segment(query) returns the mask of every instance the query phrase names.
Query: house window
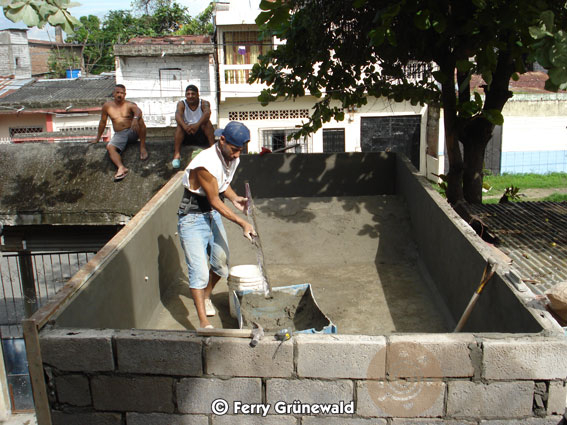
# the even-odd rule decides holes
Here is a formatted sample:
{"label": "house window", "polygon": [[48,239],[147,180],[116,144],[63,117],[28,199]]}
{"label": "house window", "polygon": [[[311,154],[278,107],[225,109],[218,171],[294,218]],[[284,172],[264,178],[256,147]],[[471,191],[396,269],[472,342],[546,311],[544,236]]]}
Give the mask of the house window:
{"label": "house window", "polygon": [[16,137],[19,135],[24,134],[28,134],[39,133],[43,132],[43,128],[41,127],[27,127],[11,128],[10,126],[9,130],[9,134],[11,138]]}
{"label": "house window", "polygon": [[323,129],[323,153],[330,153],[345,152],[345,129]]}
{"label": "house window", "polygon": [[293,138],[288,139],[288,136],[292,135],[297,130],[293,129],[271,129],[267,130],[262,130],[261,134],[262,142],[262,146],[273,151],[287,147],[291,147],[284,152],[291,153],[307,153],[311,151],[310,146],[310,139],[302,137],[297,140]]}
{"label": "house window", "polygon": [[[265,54],[272,49],[272,41],[260,40],[260,31],[229,31],[224,33],[224,59],[225,65],[251,65],[257,63],[259,56]],[[249,77],[250,69],[230,69],[225,71],[225,82],[229,84],[246,84]]]}

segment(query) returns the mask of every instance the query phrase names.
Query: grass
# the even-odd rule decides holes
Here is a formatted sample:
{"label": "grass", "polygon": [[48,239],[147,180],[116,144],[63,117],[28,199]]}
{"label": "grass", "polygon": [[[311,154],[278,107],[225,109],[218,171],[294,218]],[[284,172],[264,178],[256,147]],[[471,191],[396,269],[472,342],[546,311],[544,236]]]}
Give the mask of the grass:
{"label": "grass", "polygon": [[519,187],[520,191],[531,188],[560,188],[567,187],[567,173],[560,173],[556,172],[543,175],[539,174],[533,174],[529,173],[523,174],[503,174],[499,176],[485,176],[484,181],[492,186],[491,192],[503,192],[507,187],[514,186]]}
{"label": "grass", "polygon": [[[554,172],[556,173],[540,174],[527,173],[523,174],[503,174],[499,176],[495,176],[489,175],[484,177],[484,182],[489,184],[491,188],[490,192],[483,194],[483,203],[497,203],[507,187],[514,186],[519,188],[520,195],[527,189],[565,188],[567,188],[567,173]],[[533,201],[563,202],[567,200],[567,195],[563,194],[553,194],[544,198],[538,199],[529,199]],[[443,190],[436,184],[433,186],[444,196]]]}

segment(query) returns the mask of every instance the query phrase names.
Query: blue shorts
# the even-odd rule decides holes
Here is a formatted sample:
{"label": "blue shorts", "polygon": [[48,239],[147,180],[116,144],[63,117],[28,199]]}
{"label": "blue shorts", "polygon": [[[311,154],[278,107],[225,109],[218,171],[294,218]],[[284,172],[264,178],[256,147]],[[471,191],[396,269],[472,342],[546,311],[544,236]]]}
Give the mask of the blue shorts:
{"label": "blue shorts", "polygon": [[219,211],[214,210],[206,213],[191,213],[179,216],[178,223],[178,232],[188,268],[189,286],[194,289],[203,289],[209,284],[209,264],[212,271],[220,277],[228,278],[228,258],[229,254],[228,241]]}
{"label": "blue shorts", "polygon": [[115,132],[112,138],[109,143],[117,148],[122,152],[124,151],[128,142],[136,142],[138,139],[138,134],[130,128],[117,132]]}

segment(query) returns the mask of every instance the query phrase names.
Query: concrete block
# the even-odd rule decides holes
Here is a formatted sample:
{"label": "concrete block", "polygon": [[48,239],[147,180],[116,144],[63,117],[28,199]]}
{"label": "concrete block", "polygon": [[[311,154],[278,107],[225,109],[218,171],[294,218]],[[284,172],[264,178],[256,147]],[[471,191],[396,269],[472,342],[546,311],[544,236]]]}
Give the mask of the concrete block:
{"label": "concrete block", "polygon": [[273,406],[278,402],[292,403],[297,400],[302,404],[325,403],[349,403],[354,399],[353,386],[353,382],[346,380],[327,381],[319,380],[309,380],[305,379],[301,380],[296,379],[290,380],[276,378],[266,380],[266,402]]}
{"label": "concrete block", "polygon": [[444,415],[444,403],[446,384],[439,381],[401,381],[358,381],[356,389],[357,393],[357,414],[366,417],[439,417]]}
{"label": "concrete block", "polygon": [[120,331],[116,333],[115,339],[117,358],[117,367],[120,372],[147,374],[175,375],[186,376],[202,376],[202,369],[201,338],[196,337],[191,334],[178,332],[150,331],[137,331]]}
{"label": "concrete block", "polygon": [[339,417],[341,418],[333,417],[320,417],[306,416],[302,418],[302,425],[344,425],[346,422],[349,425],[387,425],[387,419],[371,418],[363,418]]}
{"label": "concrete block", "polygon": [[114,331],[110,330],[69,329],[55,329],[40,332],[40,344],[43,363],[53,367],[61,371],[74,371],[89,372],[112,371],[114,368],[114,361],[112,349],[112,338]]}
{"label": "concrete block", "polygon": [[88,378],[83,375],[63,375],[55,378],[55,386],[57,394],[57,398],[60,403],[73,405],[76,406],[86,406],[91,405],[91,396]]}
{"label": "concrete block", "polygon": [[228,414],[233,413],[233,406],[235,401],[245,403],[255,403],[257,404],[262,402],[262,383],[260,378],[234,378],[225,380],[213,378],[187,378],[181,380],[177,385],[176,393],[177,397],[178,410],[183,413],[201,413],[208,414],[212,413],[212,405],[215,400],[222,399],[229,408]]}
{"label": "concrete block", "polygon": [[559,425],[562,420],[562,416],[551,416],[553,417],[539,418],[529,418],[510,420],[484,420],[480,421],[480,425]]}
{"label": "concrete block", "polygon": [[210,338],[209,343],[204,345],[205,361],[205,374],[212,375],[246,377],[291,377],[294,370],[293,357],[293,341],[288,341],[281,344],[273,339],[264,339],[254,348],[250,347],[249,339],[235,338]]}
{"label": "concrete block", "polygon": [[208,425],[209,421],[208,417],[204,415],[185,415],[173,414],[151,413],[150,414],[134,413],[126,413],[126,425]]}
{"label": "concrete block", "polygon": [[213,416],[212,421],[212,425],[297,425],[298,423],[297,418],[290,416],[270,416],[264,417],[260,416],[238,415],[229,415],[225,416]]}
{"label": "concrete block", "polygon": [[297,349],[297,373],[299,377],[325,378],[334,379],[341,378],[364,379],[383,379],[385,376],[386,338],[378,336],[299,334],[294,337]]}
{"label": "concrete block", "polygon": [[396,418],[391,421],[390,425],[477,425],[476,421],[451,420],[441,419],[426,418],[412,419],[407,418],[407,419]]}
{"label": "concrete block", "polygon": [[549,385],[549,392],[547,406],[547,415],[561,415],[565,413],[567,405],[567,387],[565,383],[561,381],[551,381]]}
{"label": "concrete block", "polygon": [[105,376],[94,376],[91,381],[92,396],[95,409],[105,411],[116,411],[170,413],[174,412],[173,393],[173,379],[162,377],[127,377]]}
{"label": "concrete block", "polygon": [[490,380],[531,379],[538,380],[565,379],[567,375],[567,340],[563,339],[543,338],[524,338],[526,339],[483,340],[483,377]]}
{"label": "concrete block", "polygon": [[479,382],[461,381],[451,381],[448,385],[447,416],[457,418],[463,417],[492,418],[502,417],[507,418],[520,418],[532,415],[532,411],[534,388],[534,383],[530,381],[506,382],[496,382],[485,384]]}
{"label": "concrete block", "polygon": [[122,425],[122,415],[115,413],[103,413],[99,412],[85,413],[70,413],[51,410],[52,425]]}
{"label": "concrete block", "polygon": [[386,371],[390,379],[407,378],[431,378],[454,377],[472,377],[475,373],[469,350],[469,344],[476,344],[473,336],[469,334],[413,334],[411,335],[394,335],[389,338]]}

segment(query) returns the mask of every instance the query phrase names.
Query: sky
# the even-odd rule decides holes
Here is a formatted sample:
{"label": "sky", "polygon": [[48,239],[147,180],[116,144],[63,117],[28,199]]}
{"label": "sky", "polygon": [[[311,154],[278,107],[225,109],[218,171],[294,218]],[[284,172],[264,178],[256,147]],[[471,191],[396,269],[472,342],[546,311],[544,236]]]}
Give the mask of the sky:
{"label": "sky", "polygon": [[[103,18],[111,10],[127,10],[131,8],[132,0],[74,0],[81,4],[80,6],[69,8],[70,13],[77,18],[88,15],[95,15]],[[212,0],[176,0],[177,3],[188,8],[188,12],[193,18],[204,10]],[[48,30],[44,29],[32,28],[28,31],[28,39],[33,39],[54,40],[54,31],[50,26]],[[15,28],[27,28],[23,23],[16,24],[4,17],[1,7],[0,9],[0,29]]]}

